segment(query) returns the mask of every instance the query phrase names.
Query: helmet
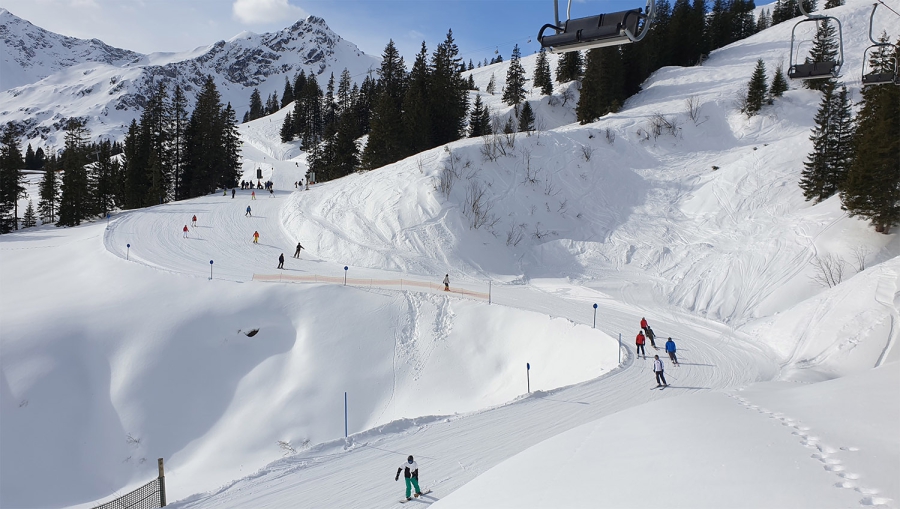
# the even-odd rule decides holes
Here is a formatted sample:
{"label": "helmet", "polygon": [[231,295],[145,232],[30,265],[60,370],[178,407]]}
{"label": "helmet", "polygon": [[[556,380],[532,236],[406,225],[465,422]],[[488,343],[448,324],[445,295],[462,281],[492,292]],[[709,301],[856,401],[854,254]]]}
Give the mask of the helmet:
{"label": "helmet", "polygon": [[408,458],[408,462],[412,463],[414,460],[412,455],[411,454]]}

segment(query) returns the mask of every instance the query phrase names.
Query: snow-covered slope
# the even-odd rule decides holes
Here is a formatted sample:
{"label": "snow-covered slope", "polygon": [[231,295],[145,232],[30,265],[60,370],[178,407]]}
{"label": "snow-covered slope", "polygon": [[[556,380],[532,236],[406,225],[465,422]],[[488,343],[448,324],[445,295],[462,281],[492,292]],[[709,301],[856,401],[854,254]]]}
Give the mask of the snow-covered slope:
{"label": "snow-covered slope", "polygon": [[149,90],[158,83],[166,83],[171,90],[177,82],[184,90],[192,106],[206,76],[213,76],[223,102],[230,102],[240,117],[247,108],[251,91],[258,87],[264,98],[275,92],[281,97],[286,77],[291,80],[301,71],[318,76],[323,87],[331,72],[338,76],[345,67],[359,83],[367,71],[378,65],[379,59],[365,54],[352,44],[330,30],[323,19],[311,16],[279,32],[260,34],[245,32],[231,39],[183,53],[164,53],[144,55],[109,47],[96,40],[84,41],[51,33],[36,27],[4,10],[0,14],[0,33],[3,37],[2,58],[4,85],[0,90],[0,123],[14,122],[21,127],[26,138],[35,146],[57,147],[63,145],[60,130],[68,118],[83,118],[93,135],[121,139],[131,119],[139,116]]}
{"label": "snow-covered slope", "polygon": [[[277,142],[283,112],[241,126],[245,177],[254,179],[258,168],[277,185],[275,196],[215,195],[115,215],[110,222],[65,229],[43,227],[0,237],[0,498],[2,507],[89,506],[155,477],[155,458],[164,457],[172,507],[395,507],[403,487],[390,479],[407,454],[415,454],[437,507],[650,507],[795,507],[895,506],[900,494],[899,410],[895,396],[900,315],[898,234],[878,235],[862,221],[844,216],[835,198],[812,206],[797,188],[818,95],[796,88],[752,120],[737,113],[732,101],[761,55],[771,69],[788,46],[790,23],[715,52],[703,67],[661,69],[622,111],[587,126],[569,125],[573,105],[532,95],[553,130],[502,141],[508,154],[483,155],[485,140],[461,140],[389,166],[299,191],[293,184],[305,174],[305,158],[295,145]],[[682,366],[666,365],[671,387],[657,391],[649,360],[635,356],[632,345],[640,318],[646,317],[660,337],[674,337]],[[829,291],[810,282],[810,261],[817,253],[849,257],[858,245],[868,249],[867,268]],[[836,10],[844,23],[848,75],[861,55],[865,40],[847,32],[865,21],[871,5],[855,0]],[[408,284],[438,282],[448,272],[452,285],[491,293],[491,304]],[[471,227],[471,192],[481,189],[492,226]],[[655,114],[672,118],[680,129],[656,137],[646,134]],[[313,279],[312,285],[253,281],[254,274]],[[687,114],[686,99],[695,96],[700,106],[696,124]],[[350,437],[344,438],[344,392],[348,393]],[[493,71],[490,66],[473,72],[482,88]],[[445,170],[456,178],[448,193],[439,191]],[[184,239],[180,230],[195,213],[200,221]],[[297,260],[290,257],[299,240],[306,248]],[[560,463],[581,473],[560,477]],[[502,487],[508,497],[494,500],[491,490]],[[561,487],[578,494],[570,499],[553,490]],[[285,252],[285,271],[274,268]]]}

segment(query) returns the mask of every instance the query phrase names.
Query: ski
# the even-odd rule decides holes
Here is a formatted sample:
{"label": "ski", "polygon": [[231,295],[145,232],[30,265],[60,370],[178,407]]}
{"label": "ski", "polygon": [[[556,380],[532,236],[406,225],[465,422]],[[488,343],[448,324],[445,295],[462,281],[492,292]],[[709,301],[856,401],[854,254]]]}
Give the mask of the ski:
{"label": "ski", "polygon": [[427,489],[413,496],[416,498],[405,499],[405,498],[400,500],[400,504],[404,504],[417,498],[428,494],[431,493],[431,489]]}

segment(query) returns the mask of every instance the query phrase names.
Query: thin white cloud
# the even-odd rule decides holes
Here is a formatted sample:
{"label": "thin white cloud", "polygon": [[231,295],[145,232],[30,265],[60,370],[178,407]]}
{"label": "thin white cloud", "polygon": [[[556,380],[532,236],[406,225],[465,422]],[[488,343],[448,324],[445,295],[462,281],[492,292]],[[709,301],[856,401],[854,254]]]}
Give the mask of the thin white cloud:
{"label": "thin white cloud", "polygon": [[414,40],[419,40],[417,41],[425,40],[425,35],[422,33],[418,31],[414,30],[410,30],[408,33],[408,37]]}
{"label": "thin white cloud", "polygon": [[288,0],[235,0],[232,7],[232,11],[235,19],[244,24],[262,24],[288,20],[294,21],[307,16],[307,13],[302,9],[288,3]]}

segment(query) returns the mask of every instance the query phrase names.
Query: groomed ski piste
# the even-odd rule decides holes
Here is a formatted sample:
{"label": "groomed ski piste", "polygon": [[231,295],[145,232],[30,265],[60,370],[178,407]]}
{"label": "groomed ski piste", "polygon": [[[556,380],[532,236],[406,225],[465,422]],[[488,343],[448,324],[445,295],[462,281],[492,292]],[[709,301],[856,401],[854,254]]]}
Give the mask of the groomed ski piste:
{"label": "groomed ski piste", "polygon": [[[897,507],[900,499],[900,351],[900,241],[842,213],[837,196],[813,206],[797,186],[820,96],[797,85],[751,120],[737,112],[733,102],[760,57],[770,71],[787,57],[790,21],[715,52],[702,67],[661,69],[619,113],[584,126],[574,124],[573,104],[556,101],[528,96],[546,131],[516,137],[506,156],[484,158],[484,139],[464,139],[373,171],[294,190],[306,170],[304,154],[276,140],[284,112],[241,126],[244,176],[255,181],[257,168],[275,183],[275,193],[240,191],[114,214],[111,219],[73,228],[40,227],[0,237],[0,354],[0,507],[90,507],[125,493],[156,477],[156,458],[165,457],[169,508],[317,507],[396,508],[405,488],[392,477],[407,455],[415,455],[426,497],[409,503],[439,508],[754,507]],[[871,3],[852,0],[830,12],[843,21],[846,81],[858,101],[858,77]],[[865,252],[865,271],[847,269],[842,284],[826,289],[812,281],[814,257],[833,253],[854,266],[856,247]],[[647,358],[635,357],[634,338],[646,316],[661,346],[671,336],[678,346],[679,368],[647,344]],[[475,187],[485,192],[490,227],[472,228],[465,203]],[[675,121],[676,133],[647,137],[648,123],[657,113]],[[502,84],[506,63],[472,71],[482,91],[492,74]],[[669,386],[658,390],[651,367],[654,354],[664,359]],[[494,112],[509,113],[498,96],[481,95]],[[882,17],[885,31],[900,35],[900,18]],[[457,176],[448,194],[438,190],[445,170]],[[695,123],[685,103],[693,96],[700,106]],[[475,294],[441,291],[445,273],[454,288]],[[522,60],[531,76],[534,56]],[[349,410],[345,439],[344,392]],[[306,249],[292,258],[298,240]],[[275,269],[284,252],[285,270]]]}

